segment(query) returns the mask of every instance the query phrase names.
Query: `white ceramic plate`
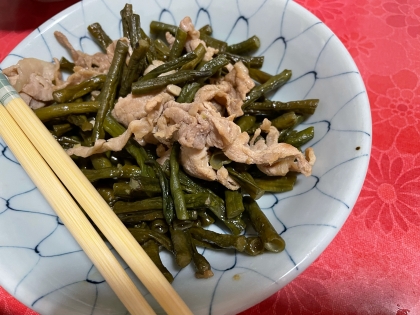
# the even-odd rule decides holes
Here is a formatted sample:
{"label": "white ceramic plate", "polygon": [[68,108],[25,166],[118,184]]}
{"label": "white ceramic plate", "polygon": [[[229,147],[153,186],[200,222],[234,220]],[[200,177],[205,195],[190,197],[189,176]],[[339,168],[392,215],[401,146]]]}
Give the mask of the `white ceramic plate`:
{"label": "white ceramic plate", "polygon": [[[230,1],[222,0],[185,0],[181,1],[161,0],[148,1],[132,0],[133,8],[140,14],[143,28],[147,31],[150,20],[159,20],[176,25],[184,16],[189,15],[198,28],[211,23],[216,38],[235,43],[255,34],[261,38],[261,47],[257,54],[267,56],[263,70],[274,74],[286,68],[294,70],[292,80],[272,98],[284,101],[317,97],[321,100],[317,112],[304,123],[315,127],[315,137],[310,144],[315,150],[317,161],[311,177],[300,176],[293,192],[277,195],[268,195],[258,202],[288,245],[281,254],[265,254],[254,258],[233,252],[225,253],[205,251],[205,255],[213,267],[214,277],[207,280],[195,280],[191,266],[179,272],[168,255],[163,258],[175,277],[173,285],[195,314],[235,314],[252,306],[270,296],[295,278],[316,259],[332,240],[347,218],[359,194],[367,169],[371,145],[371,121],[369,104],[363,81],[353,60],[337,37],[318,19],[299,5],[291,1],[281,0]],[[125,309],[26,175],[0,138],[0,284],[18,299],[41,314],[127,314]],[[2,63],[2,68],[14,64],[23,57],[35,57],[49,61],[54,57],[70,56],[56,41],[53,35],[55,29],[65,33],[75,47],[89,53],[97,52],[98,48],[89,37],[86,26],[94,22],[100,22],[107,33],[113,38],[119,38],[121,33],[119,12],[126,0],[85,0],[65,10],[38,28],[21,43]],[[154,305],[150,295],[139,284],[149,301]]]}

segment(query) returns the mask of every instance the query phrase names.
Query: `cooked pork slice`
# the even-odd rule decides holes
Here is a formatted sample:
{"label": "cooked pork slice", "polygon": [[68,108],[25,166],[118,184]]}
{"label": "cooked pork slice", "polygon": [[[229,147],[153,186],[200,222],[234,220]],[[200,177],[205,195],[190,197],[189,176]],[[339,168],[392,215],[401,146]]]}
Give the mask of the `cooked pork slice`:
{"label": "cooked pork slice", "polygon": [[[218,50],[212,47],[207,47],[204,41],[200,40],[200,34],[199,30],[196,30],[194,25],[192,22],[191,18],[187,16],[180,21],[179,27],[187,33],[187,40],[185,46],[187,52],[193,51],[198,47],[200,43],[206,48],[206,52],[203,58],[204,61],[208,61],[212,59],[213,55],[218,53]],[[168,42],[173,40],[171,37]]]}
{"label": "cooked pork slice", "polygon": [[315,164],[316,160],[316,158],[313,148],[310,147],[305,150],[305,157],[307,161],[308,161],[311,166],[313,166]]}
{"label": "cooked pork slice", "polygon": [[156,149],[156,153],[158,157],[156,160],[160,165],[162,165],[168,160],[169,160],[172,148],[173,147],[169,147],[169,148],[162,144],[158,144]]}
{"label": "cooked pork slice", "polygon": [[181,163],[186,173],[190,175],[204,180],[213,181],[217,179],[216,171],[211,167],[209,163],[209,159],[208,148],[206,147],[199,149],[181,146],[181,150],[180,155]]}
{"label": "cooked pork slice", "polygon": [[[260,169],[262,171],[268,175],[285,175],[290,170],[298,171],[302,173],[306,176],[310,176],[312,167],[301,152],[291,145],[284,143],[273,143],[270,145],[262,145],[262,141],[258,141],[254,146],[249,146],[249,135],[244,131],[231,146],[224,150],[225,155],[230,159],[239,163],[256,164]],[[288,167],[287,172],[285,165],[289,166]],[[274,168],[279,168],[275,172]]]}
{"label": "cooked pork slice", "polygon": [[[10,82],[18,92],[23,92],[38,101],[45,102],[53,100],[52,94],[55,89],[55,81],[61,78],[58,72],[59,66],[58,61],[54,58],[54,63],[48,62],[34,58],[24,58],[15,65],[7,68],[3,70],[4,74],[8,77]],[[39,102],[36,106],[42,106]]]}
{"label": "cooked pork slice", "polygon": [[131,121],[138,120],[146,118],[156,125],[157,120],[161,114],[163,109],[163,105],[169,101],[174,99],[173,96],[165,92],[159,92],[161,93],[156,93],[139,96],[134,96],[131,94],[127,95],[127,97],[123,98],[120,97],[115,106],[111,114],[122,124],[127,127]]}
{"label": "cooked pork slice", "polygon": [[246,97],[247,93],[256,85],[249,75],[249,70],[241,61],[234,64],[233,68],[224,78],[225,81],[231,83],[237,93],[237,97],[243,101]]}
{"label": "cooked pork slice", "polygon": [[230,176],[227,170],[223,165],[218,171],[217,169],[217,180],[223,185],[229,189],[234,190],[236,190],[240,188],[239,184]]}
{"label": "cooked pork slice", "polygon": [[209,157],[208,148],[206,147],[202,149],[197,149],[186,147],[181,146],[181,152],[180,157],[182,166],[186,173],[194,177],[209,181],[213,181],[216,180],[223,184],[226,187],[230,189],[235,190],[239,189],[239,185],[230,177],[227,170],[223,167],[216,171],[210,166],[209,161]]}
{"label": "cooked pork slice", "polygon": [[65,81],[55,87],[55,90],[61,89],[67,87],[67,86],[76,85],[88,79],[98,75],[102,73],[92,69],[85,69],[81,67],[75,67],[75,72],[70,75]]}
{"label": "cooked pork slice", "polygon": [[68,49],[76,66],[79,66],[86,69],[91,69],[95,68],[99,73],[107,73],[109,69],[111,63],[107,54],[100,52],[90,55],[83,52],[74,48],[64,34],[58,31],[55,31],[54,34],[58,42]]}
{"label": "cooked pork slice", "polygon": [[232,67],[230,71],[223,79],[218,81],[213,84],[209,84],[204,86],[197,91],[194,101],[198,102],[213,101],[225,107],[229,115],[234,115],[238,117],[243,115],[242,105],[247,93],[253,88],[255,84],[248,74],[248,70],[242,62],[238,62]]}

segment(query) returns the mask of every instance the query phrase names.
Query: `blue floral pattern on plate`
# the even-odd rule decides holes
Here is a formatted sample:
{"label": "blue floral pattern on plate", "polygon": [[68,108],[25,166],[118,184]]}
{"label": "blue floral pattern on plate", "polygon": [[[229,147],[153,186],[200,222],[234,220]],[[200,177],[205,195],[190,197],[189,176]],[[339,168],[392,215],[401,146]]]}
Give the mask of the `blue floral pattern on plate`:
{"label": "blue floral pattern on plate", "polygon": [[[28,36],[1,64],[2,69],[25,57],[34,57],[49,61],[56,57],[70,57],[67,51],[55,41],[53,31],[58,30],[66,34],[75,47],[88,53],[95,53],[98,49],[85,28],[93,22],[99,22],[112,38],[120,38],[121,28],[119,12],[126,2],[132,3],[135,11],[140,13],[143,28],[147,31],[149,22],[154,19],[176,25],[184,16],[189,15],[198,28],[211,23],[215,37],[234,44],[255,34],[261,38],[261,46],[256,55],[265,55],[264,71],[276,73],[286,68],[293,70],[293,79],[271,98],[284,101],[316,97],[321,100],[318,111],[302,125],[315,127],[315,137],[310,144],[318,157],[311,177],[299,176],[294,191],[278,195],[270,194],[259,200],[259,204],[287,243],[286,250],[278,255],[269,253],[252,258],[235,252],[212,252],[204,249],[204,254],[213,267],[214,277],[207,280],[195,280],[192,266],[178,271],[168,253],[163,253],[162,258],[175,277],[173,285],[195,314],[235,314],[263,300],[291,281],[316,259],[336,235],[348,216],[359,194],[367,169],[371,145],[371,120],[368,100],[362,79],[352,58],[338,39],[321,21],[296,3],[285,0],[230,0],[186,0],[178,2],[170,0],[136,1],[110,0],[84,0],[67,9],[45,23]],[[0,139],[0,272],[0,284],[21,301],[42,314],[127,314],[125,309],[22,169],[4,142]],[[137,280],[138,286],[158,312],[163,312]]]}

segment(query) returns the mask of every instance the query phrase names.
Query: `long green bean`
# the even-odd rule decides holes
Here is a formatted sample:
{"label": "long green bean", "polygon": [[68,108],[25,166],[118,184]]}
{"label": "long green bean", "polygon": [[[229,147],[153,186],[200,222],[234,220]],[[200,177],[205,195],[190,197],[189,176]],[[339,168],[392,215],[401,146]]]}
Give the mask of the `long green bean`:
{"label": "long green bean", "polygon": [[140,82],[155,78],[164,73],[181,68],[184,65],[190,61],[194,60],[197,56],[193,51],[173,60],[167,62],[157,67],[142,77],[140,78]]}
{"label": "long green bean", "polygon": [[249,216],[251,223],[256,231],[263,242],[266,250],[274,252],[279,252],[283,251],[285,247],[285,243],[283,239],[276,231],[255,200],[248,196],[244,197],[245,210],[246,210]]}
{"label": "long green bean", "polygon": [[112,44],[112,40],[105,32],[100,24],[96,22],[88,26],[88,30],[91,35],[97,42],[101,48],[105,51],[106,51],[108,46]]}
{"label": "long green bean", "polygon": [[83,96],[95,90],[100,90],[106,79],[106,75],[101,74],[88,79],[76,85],[66,87],[62,89],[53,92],[53,98],[56,102],[61,103],[65,103],[74,101],[74,100]]}
{"label": "long green bean", "polygon": [[157,21],[152,21],[150,24],[150,31],[153,35],[154,34],[169,32],[173,35],[175,35],[178,28],[177,26],[161,22]]}
{"label": "long green bean", "polygon": [[178,266],[182,268],[186,267],[190,263],[192,259],[192,252],[191,243],[187,233],[182,230],[176,230],[170,227],[170,233],[173,246],[173,251],[175,255],[175,259]]}
{"label": "long green bean", "polygon": [[126,73],[124,73],[119,94],[122,98],[126,96],[130,93],[132,83],[136,81],[139,77],[141,72],[143,72],[146,64],[145,59],[146,54],[149,48],[149,43],[145,40],[139,40],[137,45],[136,45],[130,58],[129,64],[128,64]]}
{"label": "long green bean", "polygon": [[116,46],[113,59],[106,78],[101,94],[101,104],[96,116],[94,127],[92,131],[92,135],[91,140],[92,143],[99,139],[103,139],[105,135],[105,132],[103,128],[103,122],[105,118],[108,113],[113,107],[118,85],[120,81],[127,52],[128,52],[128,46],[123,40],[119,40]]}
{"label": "long green bean", "polygon": [[229,53],[241,55],[242,54],[254,52],[256,50],[260,47],[260,41],[258,37],[254,35],[254,36],[251,37],[241,42],[227,46],[227,50]]}
{"label": "long green bean", "polygon": [[170,187],[171,195],[173,200],[176,213],[176,217],[180,220],[187,220],[188,218],[187,208],[185,199],[179,179],[179,163],[178,159],[180,150],[180,146],[179,143],[175,142],[172,147],[171,151],[170,160]]}
{"label": "long green bean", "polygon": [[313,115],[319,103],[319,99],[308,99],[306,100],[302,100],[285,102],[265,100],[264,102],[255,102],[249,105],[244,111],[245,113],[252,114],[256,114],[259,112],[274,112],[278,113],[279,112],[292,111],[298,114],[302,114]]}
{"label": "long green bean", "polygon": [[180,28],[178,28],[176,33],[175,36],[173,44],[169,54],[168,60],[173,60],[181,56],[183,50],[188,36],[187,32]]}
{"label": "long green bean", "polygon": [[148,80],[135,82],[132,86],[132,93],[136,95],[143,94],[158,90],[165,88],[168,84],[183,84],[194,81],[207,78],[211,76],[213,72],[209,71],[180,70],[176,73],[160,77],[153,78]]}
{"label": "long green bean", "polygon": [[237,250],[240,252],[244,252],[246,245],[246,237],[242,235],[238,235],[222,234],[218,233],[198,227],[191,227],[189,230],[193,237],[199,240],[204,240],[215,244],[223,248],[232,248]]}
{"label": "long green bean", "polygon": [[138,176],[142,175],[141,170],[138,166],[125,165],[121,167],[111,167],[95,170],[84,170],[82,171],[89,181],[94,182],[101,179],[118,178],[123,178],[128,179],[132,177]]}
{"label": "long green bean", "polygon": [[150,240],[145,242],[141,245],[144,250],[168,281],[170,283],[172,283],[174,279],[173,276],[163,264],[159,254],[159,247],[158,243],[154,240]]}
{"label": "long green bean", "polygon": [[292,73],[291,71],[286,69],[279,74],[272,77],[263,84],[254,87],[248,94],[242,106],[243,109],[247,108],[251,104],[263,95],[267,93],[284,85],[290,80]]}
{"label": "long green bean", "polygon": [[43,107],[34,110],[34,112],[42,122],[46,122],[53,119],[58,118],[65,117],[69,115],[76,114],[95,113],[99,110],[100,106],[99,102],[95,101],[78,103],[71,103],[57,104]]}

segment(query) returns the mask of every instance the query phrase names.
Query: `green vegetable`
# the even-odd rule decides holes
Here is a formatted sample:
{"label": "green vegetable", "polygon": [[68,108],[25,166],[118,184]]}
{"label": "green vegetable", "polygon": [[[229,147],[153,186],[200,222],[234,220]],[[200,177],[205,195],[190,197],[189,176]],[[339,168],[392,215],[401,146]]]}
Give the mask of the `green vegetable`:
{"label": "green vegetable", "polygon": [[170,283],[172,283],[174,279],[172,275],[168,270],[163,264],[160,257],[159,252],[159,246],[157,242],[153,240],[150,240],[145,242],[141,245],[144,250],[168,281]]}
{"label": "green vegetable", "polygon": [[176,213],[176,217],[180,220],[187,220],[188,218],[187,208],[184,196],[179,179],[179,164],[178,159],[180,148],[179,143],[175,142],[172,147],[171,151],[170,160],[170,185],[171,195],[174,202],[175,211]]}
{"label": "green vegetable", "polygon": [[289,70],[285,70],[279,74],[272,77],[267,81],[263,84],[254,87],[248,94],[242,106],[243,109],[245,109],[252,103],[265,94],[284,85],[291,78],[292,72]]}
{"label": "green vegetable", "polygon": [[229,45],[227,48],[227,52],[234,54],[238,54],[239,55],[247,53],[250,53],[256,50],[260,47],[260,41],[258,37],[254,35],[246,40],[236,44]]}
{"label": "green vegetable", "polygon": [[95,101],[90,102],[76,103],[70,103],[58,104],[42,107],[34,110],[34,112],[42,122],[46,122],[55,118],[59,118],[74,114],[96,113],[99,110],[100,106],[99,102]]}
{"label": "green vegetable", "polygon": [[213,74],[209,71],[180,70],[177,73],[164,76],[150,79],[144,81],[140,81],[133,83],[132,88],[132,93],[136,95],[143,94],[162,89],[166,87],[167,85],[172,84],[178,85],[179,84],[183,84],[210,77]]}
{"label": "green vegetable", "polygon": [[103,139],[105,135],[105,132],[103,128],[103,122],[106,116],[110,111],[113,107],[118,85],[121,80],[121,77],[126,56],[128,49],[128,45],[123,41],[119,40],[116,46],[113,59],[107,75],[107,77],[101,92],[101,98],[100,107],[97,113],[91,139],[92,144],[99,139]]}
{"label": "green vegetable", "polygon": [[64,103],[71,102],[95,90],[100,90],[106,79],[106,75],[101,74],[90,78],[76,85],[70,86],[57,90],[53,92],[53,98],[56,102],[60,103]]}
{"label": "green vegetable", "polygon": [[102,28],[102,26],[98,23],[94,23],[88,26],[88,30],[91,35],[97,42],[102,49],[105,53],[109,45],[111,45],[113,41],[112,40],[105,32]]}
{"label": "green vegetable", "polygon": [[174,42],[170,51],[169,55],[168,60],[173,60],[181,56],[182,52],[184,49],[185,44],[187,40],[187,36],[188,36],[187,32],[183,30],[179,27],[176,32]]}
{"label": "green vegetable", "polygon": [[247,114],[270,113],[275,113],[287,111],[292,111],[298,114],[304,114],[313,115],[319,103],[319,99],[307,99],[309,100],[304,100],[285,102],[265,100],[264,102],[257,102],[251,103],[248,107],[243,110]]}
{"label": "green vegetable", "polygon": [[173,251],[175,255],[176,264],[182,268],[186,267],[192,260],[192,252],[191,243],[189,238],[187,232],[180,230],[176,230],[170,227],[170,233],[173,246]]}
{"label": "green vegetable", "polygon": [[138,43],[134,49],[132,54],[126,71],[123,75],[123,79],[121,85],[119,93],[120,96],[124,97],[130,93],[132,83],[136,81],[139,77],[141,72],[143,72],[146,66],[145,57],[149,49],[149,43],[145,40],[139,40]]}
{"label": "green vegetable", "polygon": [[270,177],[269,176],[262,178],[255,178],[255,183],[262,189],[268,192],[274,192],[279,193],[292,190],[296,181],[297,177],[296,174],[292,173],[289,172],[286,176]]}
{"label": "green vegetable", "polygon": [[225,190],[226,215],[228,219],[231,219],[241,215],[244,210],[243,200],[242,199],[242,195],[239,191]]}
{"label": "green vegetable", "polygon": [[240,252],[244,252],[246,245],[246,237],[242,235],[238,235],[222,234],[218,233],[198,227],[191,227],[189,230],[192,236],[196,239],[200,240],[200,241],[204,240],[211,243],[215,244],[223,248],[232,248],[237,250]]}
{"label": "green vegetable", "polygon": [[246,210],[248,214],[253,227],[263,242],[265,249],[269,251],[276,252],[280,252],[284,250],[285,246],[285,242],[281,237],[276,231],[255,200],[248,196],[244,197],[244,205]]}
{"label": "green vegetable", "polygon": [[167,62],[157,67],[142,77],[140,78],[140,82],[146,81],[150,79],[155,78],[164,73],[181,68],[184,65],[189,62],[193,60],[197,57],[193,51],[173,60]]}

